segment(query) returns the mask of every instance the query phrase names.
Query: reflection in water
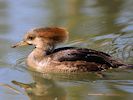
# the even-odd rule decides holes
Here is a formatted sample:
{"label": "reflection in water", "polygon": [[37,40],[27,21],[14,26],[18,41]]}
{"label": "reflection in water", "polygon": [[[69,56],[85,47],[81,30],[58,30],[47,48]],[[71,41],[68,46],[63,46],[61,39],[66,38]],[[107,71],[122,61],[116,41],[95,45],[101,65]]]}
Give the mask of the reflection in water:
{"label": "reflection in water", "polygon": [[[98,78],[93,74],[89,73],[87,74],[73,75],[75,76],[65,74],[64,76],[60,74],[61,75],[53,74],[55,75],[49,74],[43,74],[35,72],[30,72],[33,78],[34,82],[34,83],[27,84],[15,81],[12,81],[14,84],[19,86],[22,88],[24,88],[26,93],[30,99],[31,100],[72,100],[91,100],[89,99],[96,100],[107,100],[118,99],[125,100],[128,98],[132,98],[133,96],[129,93],[133,93],[130,88],[132,88],[133,84],[133,81],[123,80],[124,81],[117,80],[113,80],[102,78],[103,79]],[[116,73],[110,73],[110,76],[114,74]],[[128,77],[126,74],[129,75],[126,73],[124,77]]]}
{"label": "reflection in water", "polygon": [[42,77],[35,74],[34,76],[33,74],[33,79],[35,82],[36,83],[26,84],[15,81],[12,81],[13,83],[21,87],[22,88],[24,88],[26,92],[30,99],[31,100],[45,100],[43,99],[48,100],[66,100],[66,94],[62,87],[57,84],[56,83],[54,80],[46,79]]}

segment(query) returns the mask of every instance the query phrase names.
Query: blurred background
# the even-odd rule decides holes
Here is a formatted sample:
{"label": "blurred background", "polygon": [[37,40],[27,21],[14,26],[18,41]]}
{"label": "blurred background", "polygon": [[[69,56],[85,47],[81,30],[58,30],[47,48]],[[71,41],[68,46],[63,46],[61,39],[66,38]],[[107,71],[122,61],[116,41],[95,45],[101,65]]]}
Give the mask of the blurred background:
{"label": "blurred background", "polygon": [[[21,40],[26,32],[30,29],[36,27],[58,26],[67,28],[70,33],[70,37],[68,42],[60,46],[74,46],[90,48],[103,51],[110,54],[115,57],[123,60],[127,63],[133,64],[133,5],[133,0],[0,0],[0,100],[16,100],[28,100],[29,96],[27,96],[24,90],[12,84],[11,81],[16,79],[19,81],[26,83],[34,82],[33,78],[27,70],[19,71],[23,69],[23,67],[17,63],[23,62],[25,58],[31,51],[33,47],[27,47],[14,49],[10,48],[11,45]],[[132,74],[122,72],[120,76],[122,76],[120,79],[127,79],[130,81],[125,81],[121,84],[117,81],[111,83],[104,81],[100,80],[94,85],[97,89],[93,88],[92,90],[99,92],[100,91],[105,92],[110,91],[114,93],[118,92],[127,94],[123,100],[132,98],[133,88]],[[99,100],[99,97],[91,96],[91,98],[87,95],[89,88],[85,88],[87,86],[92,86],[92,83],[87,83],[83,81],[75,85],[75,81],[73,82],[67,82],[68,84],[62,82],[58,82],[59,84],[63,84],[63,90],[67,91],[65,97],[60,99],[59,100]],[[119,86],[111,89],[105,85],[110,85]],[[122,99],[122,97],[116,96],[107,100],[112,100],[117,98]],[[45,100],[58,100],[57,98],[51,99],[49,98]],[[86,93],[82,94],[81,91],[85,91],[83,90],[85,89]],[[79,94],[73,91],[80,90]],[[13,92],[16,87],[18,92]],[[104,95],[101,99],[105,98],[108,99]],[[74,89],[65,89],[69,87]],[[128,79],[127,76],[131,78],[132,79]],[[39,100],[43,100],[45,99],[37,99]],[[113,78],[109,80],[114,80]],[[77,88],[74,86],[79,86]],[[125,76],[123,77],[123,73]],[[119,77],[115,77],[116,79]]]}

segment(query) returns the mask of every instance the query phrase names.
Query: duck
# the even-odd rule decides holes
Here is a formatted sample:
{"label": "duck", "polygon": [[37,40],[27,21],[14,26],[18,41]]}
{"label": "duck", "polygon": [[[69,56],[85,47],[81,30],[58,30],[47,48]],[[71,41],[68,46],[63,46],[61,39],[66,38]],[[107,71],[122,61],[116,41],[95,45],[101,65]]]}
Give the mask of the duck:
{"label": "duck", "polygon": [[123,61],[116,59],[110,55],[101,51],[94,50],[92,49],[76,47],[64,47],[56,48],[59,44],[64,42],[67,40],[68,40],[69,33],[65,28],[59,27],[40,27],[38,28],[30,29],[24,36],[23,40],[19,42],[14,45],[12,45],[12,48],[29,45],[34,45],[35,48],[33,50],[28,56],[26,60],[26,65],[27,63],[28,68],[32,69],[38,72],[45,73],[49,72],[56,73],[72,73],[91,72],[98,72],[114,68],[126,68],[131,67],[131,65],[125,64]]}

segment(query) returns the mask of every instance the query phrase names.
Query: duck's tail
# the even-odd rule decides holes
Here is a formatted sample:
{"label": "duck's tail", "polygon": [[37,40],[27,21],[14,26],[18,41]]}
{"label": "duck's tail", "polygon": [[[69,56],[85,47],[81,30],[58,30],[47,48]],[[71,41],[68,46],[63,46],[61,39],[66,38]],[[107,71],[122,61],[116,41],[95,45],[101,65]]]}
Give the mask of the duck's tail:
{"label": "duck's tail", "polygon": [[124,63],[124,61],[118,59],[116,60],[112,59],[114,60],[110,60],[112,61],[112,66],[115,68],[126,68],[124,69],[128,68],[133,69],[133,64],[128,64]]}
{"label": "duck's tail", "polygon": [[128,64],[127,63],[126,68],[130,68],[133,69],[133,64]]}
{"label": "duck's tail", "polygon": [[123,65],[118,65],[119,67],[117,68],[128,69],[133,69],[133,64],[121,64]]}

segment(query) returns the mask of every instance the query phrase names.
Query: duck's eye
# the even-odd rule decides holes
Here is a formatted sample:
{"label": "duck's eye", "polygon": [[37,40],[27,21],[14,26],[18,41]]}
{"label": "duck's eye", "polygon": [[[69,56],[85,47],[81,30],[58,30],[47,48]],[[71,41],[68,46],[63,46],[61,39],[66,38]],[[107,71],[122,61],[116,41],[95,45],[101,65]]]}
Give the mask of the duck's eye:
{"label": "duck's eye", "polygon": [[34,40],[36,38],[34,36],[30,36],[26,39],[30,40]]}

